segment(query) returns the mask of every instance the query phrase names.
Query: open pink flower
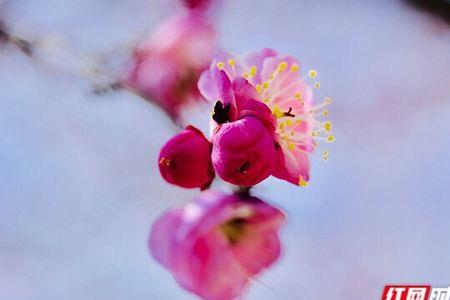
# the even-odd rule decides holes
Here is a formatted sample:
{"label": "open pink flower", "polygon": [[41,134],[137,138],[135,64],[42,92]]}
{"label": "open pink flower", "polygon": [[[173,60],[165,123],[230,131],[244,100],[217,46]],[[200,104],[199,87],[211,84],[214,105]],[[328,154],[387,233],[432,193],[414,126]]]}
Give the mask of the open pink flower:
{"label": "open pink flower", "polygon": [[171,138],[161,149],[158,161],[159,169],[162,177],[168,182],[186,188],[194,188],[198,187],[202,189],[209,187],[215,175],[211,160],[212,145],[196,127],[188,126],[185,130]]}
{"label": "open pink flower", "polygon": [[281,211],[254,197],[243,197],[235,195],[228,195],[215,191],[208,191],[202,193],[195,201],[183,207],[170,210],[160,217],[153,226],[149,241],[150,252],[156,260],[169,270],[180,285],[185,289],[194,293],[207,300],[227,300],[236,298],[241,294],[251,279],[278,259],[280,255],[280,242],[278,234],[285,217]]}
{"label": "open pink flower", "polygon": [[[327,116],[329,111],[324,107],[331,103],[331,98],[326,98],[322,104],[314,106],[312,89],[300,75],[300,69],[299,62],[291,56],[281,55],[270,49],[265,49],[240,59],[229,53],[222,53],[213,62],[209,69],[203,73],[199,81],[199,89],[205,98],[216,103],[213,116],[213,133],[217,126],[227,122],[233,122],[249,114],[258,119],[263,123],[271,135],[277,151],[277,162],[270,174],[301,186],[306,186],[309,179],[309,154],[314,151],[318,140],[334,141],[334,137],[331,133],[331,122],[320,122],[316,119],[319,114]],[[313,78],[317,77],[317,72],[312,70],[308,72],[308,77]],[[328,159],[328,152],[324,150],[323,158]],[[270,111],[273,118],[269,118],[265,110]],[[315,82],[314,87],[319,88],[320,84]],[[259,106],[254,105],[257,101]],[[265,105],[266,109],[260,107]]]}
{"label": "open pink flower", "polygon": [[179,108],[184,104],[201,99],[197,86],[197,82],[201,72],[208,67],[216,50],[216,35],[214,27],[202,14],[191,12],[186,15],[177,15],[160,24],[148,41],[139,46],[135,52],[133,69],[128,79],[129,84],[145,94],[162,107],[171,117],[177,117]]}

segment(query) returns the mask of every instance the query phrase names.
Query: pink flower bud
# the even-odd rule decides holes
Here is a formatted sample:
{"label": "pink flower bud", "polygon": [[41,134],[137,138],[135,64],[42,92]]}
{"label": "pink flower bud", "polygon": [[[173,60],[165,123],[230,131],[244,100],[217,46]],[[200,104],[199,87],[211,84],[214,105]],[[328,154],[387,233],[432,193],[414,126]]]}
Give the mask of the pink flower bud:
{"label": "pink flower bud", "polygon": [[211,144],[198,129],[192,126],[188,126],[185,130],[175,136],[168,141],[161,150],[159,157],[159,169],[162,177],[168,182],[175,185],[186,188],[194,188],[198,187],[203,189],[209,187],[214,177],[214,172],[211,161]]}
{"label": "pink flower bud", "polygon": [[269,176],[273,169],[277,159],[274,140],[270,134],[259,120],[253,117],[246,117],[234,122],[223,124],[217,128],[216,133],[213,138],[213,144],[212,159],[213,165],[219,177],[228,182],[236,185],[247,186],[252,186],[260,182]]}
{"label": "pink flower bud", "polygon": [[181,287],[196,294],[205,300],[231,300],[240,296],[252,278],[271,265],[279,258],[281,250],[279,235],[279,230],[284,221],[285,217],[281,211],[254,197],[243,198],[237,195],[228,195],[215,191],[208,191],[202,193],[191,203],[181,208],[172,209],[157,219],[151,231],[149,242],[150,252],[157,261],[170,271]]}

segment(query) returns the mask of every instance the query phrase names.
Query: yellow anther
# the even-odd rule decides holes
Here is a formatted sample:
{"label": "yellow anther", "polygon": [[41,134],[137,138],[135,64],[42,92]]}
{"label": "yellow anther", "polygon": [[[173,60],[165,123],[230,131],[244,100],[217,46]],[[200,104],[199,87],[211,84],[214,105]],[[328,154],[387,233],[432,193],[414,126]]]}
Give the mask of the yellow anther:
{"label": "yellow anther", "polygon": [[328,97],[324,99],[324,102],[327,104],[331,104],[333,102],[331,98],[329,97]]}
{"label": "yellow anther", "polygon": [[326,161],[329,159],[329,151],[325,150],[325,152],[324,150],[322,154],[322,158],[325,162]]}
{"label": "yellow anther", "polygon": [[234,59],[230,59],[229,61],[228,59],[228,64],[231,66],[235,66],[235,60]]}
{"label": "yellow anther", "polygon": [[259,84],[257,84],[255,88],[256,88],[257,93],[259,93],[259,95],[262,91],[262,86]]}
{"label": "yellow anther", "polygon": [[292,120],[291,119],[287,119],[285,122],[286,125],[288,126],[292,126]]}
{"label": "yellow anther", "polygon": [[281,130],[287,125],[285,123],[281,122],[279,125],[279,129]]}
{"label": "yellow anther", "polygon": [[294,151],[295,149],[295,144],[291,142],[288,142],[288,147],[290,151]]}
{"label": "yellow anther", "polygon": [[287,62],[284,61],[280,63],[278,68],[278,72],[280,73],[284,71],[287,67]]}
{"label": "yellow anther", "polygon": [[334,135],[330,135],[329,137],[328,135],[327,141],[330,142],[330,143],[335,141],[335,139]]}
{"label": "yellow anther", "polygon": [[292,65],[291,68],[290,68],[292,72],[298,72],[299,70],[299,66],[297,65]]}
{"label": "yellow anther", "polygon": [[301,93],[297,93],[293,96],[298,100],[301,100],[302,96],[301,97]]}
{"label": "yellow anther", "polygon": [[300,174],[299,179],[299,183],[298,183],[300,187],[308,187],[309,185],[309,183],[303,179],[303,178]]}
{"label": "yellow anther", "polygon": [[314,84],[314,88],[319,89],[320,89],[321,85],[319,81],[318,83],[317,80]]}
{"label": "yellow anther", "polygon": [[312,134],[313,137],[316,137],[321,135],[321,131],[317,130],[315,131],[313,131]]}
{"label": "yellow anther", "polygon": [[324,122],[323,126],[326,132],[330,133],[332,128],[332,123],[329,121],[325,121],[327,122]]}
{"label": "yellow anther", "polygon": [[324,116],[329,116],[329,111],[327,109],[323,109],[322,114]]}
{"label": "yellow anther", "polygon": [[244,78],[248,79],[250,77],[248,73],[246,72],[243,74]]}
{"label": "yellow anther", "polygon": [[223,69],[225,65],[223,62],[218,62],[220,63],[216,63],[218,64],[216,65],[218,69]]}
{"label": "yellow anther", "polygon": [[264,88],[267,89],[269,88],[269,83],[268,82],[264,82],[263,85]]}
{"label": "yellow anther", "polygon": [[311,78],[316,78],[318,74],[316,70],[313,69],[308,72],[308,76]]}
{"label": "yellow anther", "polygon": [[298,125],[302,123],[302,120],[301,119],[297,119],[296,122],[297,126]]}
{"label": "yellow anther", "polygon": [[257,71],[257,67],[256,66],[252,66],[250,70],[250,74],[253,78],[255,76]]}
{"label": "yellow anther", "polygon": [[275,105],[272,110],[272,114],[277,118],[280,118],[284,116],[284,115],[279,106]]}
{"label": "yellow anther", "polygon": [[266,103],[269,103],[270,102],[270,98],[265,98],[262,100]]}

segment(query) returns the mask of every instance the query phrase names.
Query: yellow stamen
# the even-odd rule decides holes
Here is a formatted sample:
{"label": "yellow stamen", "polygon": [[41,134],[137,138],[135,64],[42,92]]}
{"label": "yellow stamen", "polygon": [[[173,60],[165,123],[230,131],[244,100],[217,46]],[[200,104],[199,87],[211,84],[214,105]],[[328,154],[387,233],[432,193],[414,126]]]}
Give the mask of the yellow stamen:
{"label": "yellow stamen", "polygon": [[268,82],[264,82],[263,85],[264,88],[267,89],[269,88],[269,83]]}
{"label": "yellow stamen", "polygon": [[327,141],[330,142],[330,143],[335,141],[335,139],[334,135],[330,135],[329,137],[328,135]]}
{"label": "yellow stamen", "polygon": [[315,137],[320,136],[321,132],[318,130],[312,132],[312,136]]}
{"label": "yellow stamen", "polygon": [[278,72],[280,73],[284,71],[287,67],[287,62],[284,61],[280,63],[278,68]]}
{"label": "yellow stamen", "polygon": [[311,78],[316,78],[318,74],[316,70],[313,69],[308,72],[308,76]]}
{"label": "yellow stamen", "polygon": [[300,187],[308,187],[309,185],[309,183],[303,179],[303,178],[300,174],[299,179],[299,183],[298,183]]}
{"label": "yellow stamen", "polygon": [[322,115],[326,117],[327,116],[329,116],[329,111],[327,109],[323,109],[322,114]]}
{"label": "yellow stamen", "polygon": [[326,150],[325,151],[324,150],[322,154],[322,158],[325,162],[326,161],[329,159],[329,152],[330,151]]}
{"label": "yellow stamen", "polygon": [[220,63],[216,63],[218,64],[216,65],[218,69],[223,69],[225,65],[223,62],[218,62]]}
{"label": "yellow stamen", "polygon": [[253,78],[256,74],[257,70],[256,66],[252,66],[250,70],[250,74]]}
{"label": "yellow stamen", "polygon": [[318,83],[317,80],[314,84],[314,88],[319,89],[320,89],[321,85],[319,81]]}
{"label": "yellow stamen", "polygon": [[291,67],[291,71],[294,72],[298,72],[299,70],[299,66],[297,65],[292,65]]}
{"label": "yellow stamen", "polygon": [[330,121],[326,121],[323,125],[326,132],[330,133],[332,128],[332,123]]}
{"label": "yellow stamen", "polygon": [[230,59],[229,61],[228,59],[228,64],[233,67],[234,65],[235,67],[235,60],[234,59]]}
{"label": "yellow stamen", "polygon": [[291,142],[288,142],[288,147],[290,151],[294,151],[295,149],[295,144]]}
{"label": "yellow stamen", "polygon": [[275,105],[272,110],[272,114],[277,118],[280,118],[284,116],[284,115],[279,106]]}

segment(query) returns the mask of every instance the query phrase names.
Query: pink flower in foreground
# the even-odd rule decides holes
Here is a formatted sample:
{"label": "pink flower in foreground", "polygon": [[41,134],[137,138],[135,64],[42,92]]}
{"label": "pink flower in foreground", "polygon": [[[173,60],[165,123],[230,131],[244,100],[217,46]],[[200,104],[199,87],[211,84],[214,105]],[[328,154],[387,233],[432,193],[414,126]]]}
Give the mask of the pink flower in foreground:
{"label": "pink flower in foreground", "polygon": [[[309,179],[309,155],[317,147],[317,140],[333,141],[334,137],[331,133],[331,121],[320,122],[316,119],[318,115],[328,116],[328,111],[325,107],[331,103],[331,98],[326,98],[323,103],[314,106],[312,89],[299,74],[300,70],[299,62],[291,56],[281,55],[270,49],[265,49],[240,59],[228,53],[224,53],[214,60],[209,69],[203,73],[199,81],[199,88],[204,97],[211,101],[217,101],[214,109],[213,120],[213,133],[217,132],[217,128],[228,122],[234,122],[247,115],[251,115],[259,120],[271,135],[276,149],[277,162],[271,171],[272,175],[301,186],[306,186]],[[308,72],[308,77],[313,78],[317,77],[317,72],[312,70]],[[266,111],[261,105],[270,111],[273,118],[268,117]],[[328,160],[328,151],[323,151],[323,158]],[[315,82],[314,86],[317,90],[321,83]],[[221,146],[214,143],[213,148]],[[271,148],[266,150],[272,152]]]}
{"label": "pink flower in foreground", "polygon": [[197,86],[197,82],[201,72],[208,67],[216,50],[216,33],[213,25],[203,16],[194,12],[184,15],[177,15],[160,24],[148,41],[139,46],[134,55],[134,67],[128,79],[129,84],[148,96],[165,110],[172,117],[177,117],[180,106],[201,99]]}
{"label": "pink flower in foreground", "polygon": [[215,175],[211,160],[211,144],[198,129],[192,126],[188,126],[185,130],[171,138],[162,148],[159,156],[158,163],[161,176],[168,182],[186,188],[194,188],[198,187],[202,189],[209,187]]}
{"label": "pink flower in foreground", "polygon": [[169,270],[180,285],[185,289],[194,293],[207,300],[224,300],[233,299],[239,296],[253,277],[276,261],[280,255],[280,243],[278,232],[285,218],[281,211],[254,197],[242,197],[235,195],[226,195],[220,192],[212,191],[205,191],[195,201],[183,207],[170,210],[160,217],[153,226],[150,237],[149,244],[150,252],[156,260]]}

